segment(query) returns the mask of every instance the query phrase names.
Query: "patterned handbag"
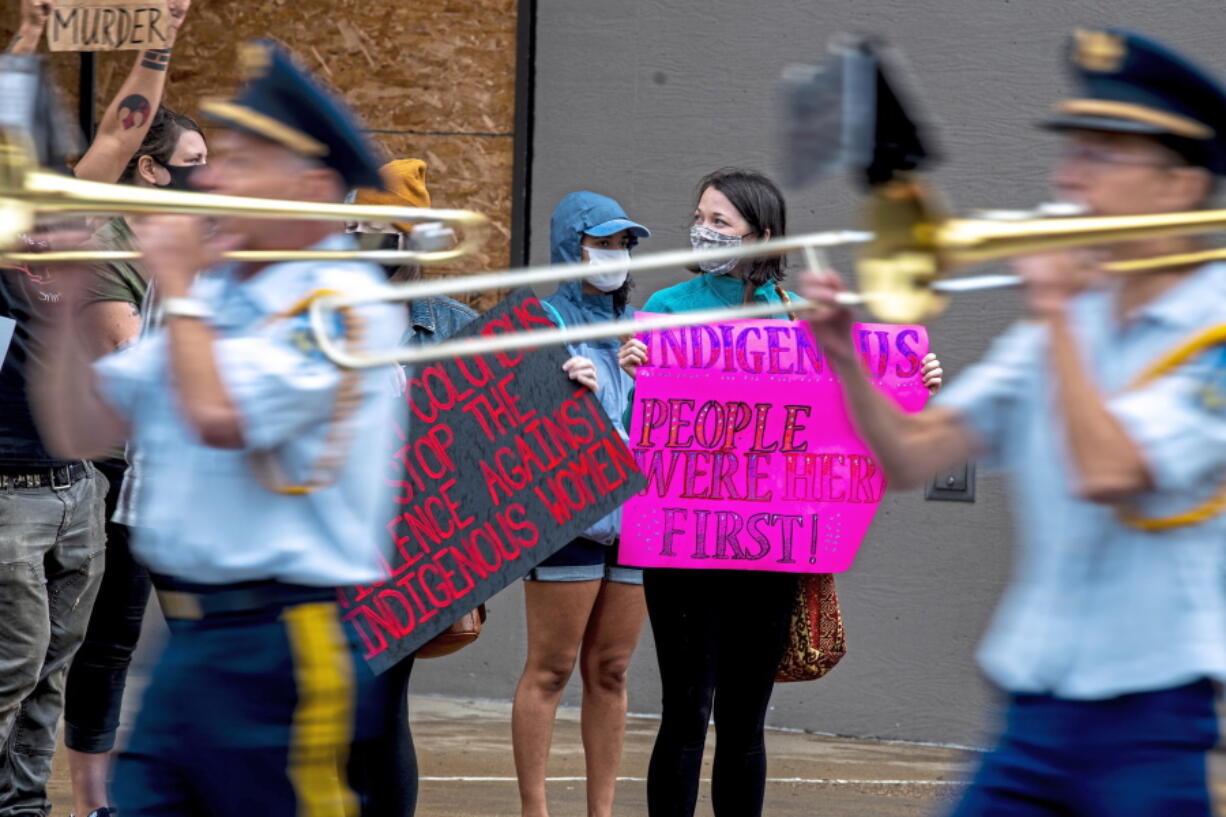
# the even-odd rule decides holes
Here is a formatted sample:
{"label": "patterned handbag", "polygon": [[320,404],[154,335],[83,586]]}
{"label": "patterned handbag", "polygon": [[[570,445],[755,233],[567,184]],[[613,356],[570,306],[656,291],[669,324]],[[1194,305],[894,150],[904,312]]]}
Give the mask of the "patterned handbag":
{"label": "patterned handbag", "polygon": [[781,682],[814,680],[822,677],[836,665],[846,652],[845,634],[833,575],[828,573],[801,575],[798,579],[789,629],[789,640],[777,670],[775,680]]}

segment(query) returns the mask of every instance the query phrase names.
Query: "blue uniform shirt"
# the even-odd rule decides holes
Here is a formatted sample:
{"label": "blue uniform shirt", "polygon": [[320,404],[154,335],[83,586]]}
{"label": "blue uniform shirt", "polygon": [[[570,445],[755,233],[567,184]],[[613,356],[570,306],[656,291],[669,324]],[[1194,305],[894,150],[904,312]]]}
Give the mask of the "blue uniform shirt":
{"label": "blue uniform shirt", "polygon": [[[1140,532],[1121,523],[1112,507],[1078,499],[1046,351],[1046,329],[1023,322],[998,339],[987,356],[942,392],[936,402],[958,411],[983,442],[987,457],[1012,472],[1018,544],[1012,579],[980,650],[980,662],[991,679],[1011,693],[1044,692],[1071,699],[1098,699],[1177,686],[1204,677],[1226,679],[1226,517],[1160,532]],[[1211,349],[1142,390],[1127,389],[1134,376],[1203,329],[1226,322],[1226,264],[1206,265],[1144,307],[1123,326],[1115,319],[1112,289],[1084,294],[1072,304],[1073,323],[1083,360],[1110,408],[1142,452],[1156,487],[1132,506],[1145,516],[1167,516],[1192,509],[1218,489],[1226,478],[1226,407],[1222,399],[1222,349]]]}
{"label": "blue uniform shirt", "polygon": [[[385,280],[379,267],[359,263],[301,262],[271,265],[244,282],[234,278],[233,269],[224,266],[198,279],[191,294],[210,305],[219,340],[214,347],[224,385],[241,412],[246,451],[205,447],[185,421],[170,382],[166,331],[161,330],[94,364],[99,388],[105,400],[131,422],[143,469],[137,505],[139,522],[134,551],[150,569],[183,580],[209,584],[271,579],[320,587],[349,585],[381,579],[380,548],[388,539],[383,527],[390,515],[390,496],[384,487],[385,465],[390,459],[392,426],[399,406],[389,369],[362,369],[359,406],[345,421],[354,429],[338,480],[309,495],[284,495],[268,490],[257,480],[250,461],[252,452],[272,452],[290,483],[306,482],[322,451],[332,420],[340,369],[315,348],[305,314],[294,318],[269,320],[317,289],[356,294],[378,288]],[[358,307],[365,329],[363,348],[393,349],[406,329],[405,307],[397,302]],[[347,249],[354,245],[344,236],[332,236],[315,246],[322,249]]]}

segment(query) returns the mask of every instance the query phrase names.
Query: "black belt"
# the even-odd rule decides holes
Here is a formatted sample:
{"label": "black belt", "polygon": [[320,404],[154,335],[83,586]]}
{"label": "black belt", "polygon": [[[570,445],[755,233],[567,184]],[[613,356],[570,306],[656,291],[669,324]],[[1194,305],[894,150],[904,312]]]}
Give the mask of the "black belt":
{"label": "black belt", "polygon": [[336,601],[336,588],[286,584],[278,582],[257,582],[234,584],[208,585],[187,584],[154,576],[159,602],[165,618],[199,620],[209,616],[261,611],[273,611],[295,605],[325,601]]}
{"label": "black belt", "polygon": [[15,488],[38,488],[49,487],[55,490],[66,490],[75,483],[89,476],[90,470],[84,463],[76,462],[64,466],[42,467],[24,465],[0,464],[0,489]]}

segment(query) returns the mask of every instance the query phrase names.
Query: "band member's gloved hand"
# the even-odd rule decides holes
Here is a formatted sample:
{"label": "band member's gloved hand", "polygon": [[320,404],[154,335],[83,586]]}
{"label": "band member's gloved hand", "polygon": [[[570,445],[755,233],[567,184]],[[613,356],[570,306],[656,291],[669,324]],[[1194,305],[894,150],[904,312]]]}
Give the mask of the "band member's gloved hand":
{"label": "band member's gloved hand", "polygon": [[594,363],[590,359],[580,356],[574,356],[565,362],[562,368],[570,377],[593,392],[597,391],[598,386],[597,371]]}
{"label": "band member's gloved hand", "polygon": [[618,354],[618,362],[622,369],[632,378],[636,377],[637,368],[648,363],[648,351],[646,345],[638,339],[632,337],[624,340]]}
{"label": "band member's gloved hand", "polygon": [[856,353],[851,337],[853,318],[850,310],[836,302],[837,295],[846,289],[838,274],[828,270],[805,270],[799,278],[799,294],[807,301],[818,306],[799,311],[798,317],[809,322],[815,338],[822,348],[827,357],[843,361],[851,361]]}
{"label": "band member's gloved hand", "polygon": [[933,397],[937,394],[941,388],[943,379],[943,370],[940,362],[934,353],[929,352],[923,359],[922,376],[924,385]]}
{"label": "band member's gloved hand", "polygon": [[1014,260],[1012,265],[1015,273],[1023,279],[1026,301],[1032,316],[1039,319],[1045,319],[1063,313],[1070,299],[1081,292],[1102,275],[1093,255],[1084,252],[1064,251],[1025,256]]}

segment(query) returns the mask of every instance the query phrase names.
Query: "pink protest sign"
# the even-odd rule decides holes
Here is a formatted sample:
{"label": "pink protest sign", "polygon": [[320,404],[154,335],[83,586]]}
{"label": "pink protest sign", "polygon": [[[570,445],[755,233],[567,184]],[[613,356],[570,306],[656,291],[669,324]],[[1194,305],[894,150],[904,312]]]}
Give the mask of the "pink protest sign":
{"label": "pink protest sign", "polygon": [[[842,390],[805,323],[757,319],[639,334],[649,350],[649,364],[638,371],[629,445],[649,484],[623,507],[620,562],[635,566],[757,570],[805,573],[845,571],[850,567],[885,489],[885,480],[868,447],[857,436],[843,402]],[[925,329],[919,326],[857,324],[854,329],[865,368],[878,387],[907,411],[920,411],[929,396],[922,383],[921,362],[929,347]]]}

